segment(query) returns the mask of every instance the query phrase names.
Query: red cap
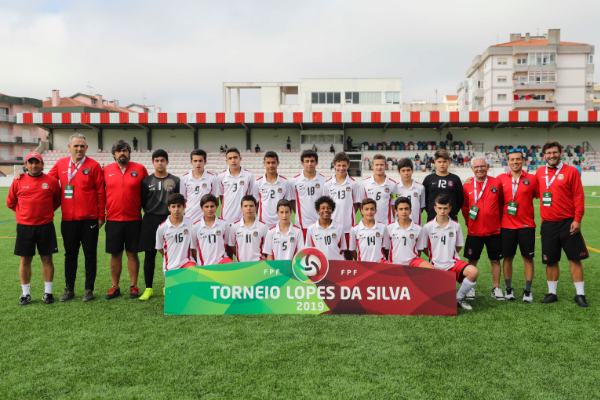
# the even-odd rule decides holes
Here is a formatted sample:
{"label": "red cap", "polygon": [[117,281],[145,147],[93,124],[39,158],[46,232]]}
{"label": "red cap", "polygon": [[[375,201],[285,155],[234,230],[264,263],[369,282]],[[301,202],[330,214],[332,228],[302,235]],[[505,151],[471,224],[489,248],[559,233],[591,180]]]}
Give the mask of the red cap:
{"label": "red cap", "polygon": [[43,163],[43,159],[41,155],[42,154],[40,154],[36,152],[30,152],[26,157],[25,162],[26,162],[32,158],[38,159],[41,163]]}

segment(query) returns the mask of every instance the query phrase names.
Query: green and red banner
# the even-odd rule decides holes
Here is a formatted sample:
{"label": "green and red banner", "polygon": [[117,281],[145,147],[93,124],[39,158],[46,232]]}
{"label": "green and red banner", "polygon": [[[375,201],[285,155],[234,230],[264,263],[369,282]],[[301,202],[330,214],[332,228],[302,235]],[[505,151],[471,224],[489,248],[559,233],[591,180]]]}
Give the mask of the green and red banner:
{"label": "green and red banner", "polygon": [[386,315],[457,315],[455,274],[443,271],[391,264],[350,261],[328,261],[319,250],[309,248],[302,251],[293,260],[234,263],[174,270],[166,272],[165,314],[174,315],[274,314],[363,314]]}

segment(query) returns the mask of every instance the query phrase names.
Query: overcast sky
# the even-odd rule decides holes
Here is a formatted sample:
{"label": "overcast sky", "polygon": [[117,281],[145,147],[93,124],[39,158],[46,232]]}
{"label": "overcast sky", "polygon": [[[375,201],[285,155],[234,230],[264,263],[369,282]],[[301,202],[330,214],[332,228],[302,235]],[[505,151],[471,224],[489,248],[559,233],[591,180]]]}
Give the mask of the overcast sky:
{"label": "overcast sky", "polygon": [[[56,88],[64,98],[78,92],[89,93],[88,82],[106,99],[118,99],[121,105],[143,102],[160,106],[164,112],[222,112],[222,81],[298,81],[303,78],[403,78],[403,103],[419,100],[435,101],[435,89],[440,102],[444,94],[456,94],[456,88],[475,56],[491,45],[509,41],[509,33],[546,33],[549,28],[561,29],[561,40],[593,44],[600,43],[600,1],[460,1],[293,1],[112,1],[0,1],[0,93],[44,99]],[[242,91],[242,111],[261,111],[259,90]]]}

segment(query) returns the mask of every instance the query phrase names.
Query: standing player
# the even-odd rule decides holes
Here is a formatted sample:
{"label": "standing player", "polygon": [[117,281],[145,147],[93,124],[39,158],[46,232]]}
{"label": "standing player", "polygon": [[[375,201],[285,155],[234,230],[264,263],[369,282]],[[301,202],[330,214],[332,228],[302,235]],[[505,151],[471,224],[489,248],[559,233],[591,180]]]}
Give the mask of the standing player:
{"label": "standing player", "polygon": [[230,247],[230,251],[236,254],[237,262],[258,261],[264,260],[263,250],[268,230],[263,222],[259,221],[256,217],[256,207],[258,203],[254,197],[249,195],[242,198],[241,205],[243,218],[232,225],[229,234],[228,244]]}
{"label": "standing player", "polygon": [[[345,152],[339,152],[334,157],[333,162],[336,172],[334,176],[325,182],[328,195],[333,199],[336,205],[332,210],[333,214],[333,220],[338,224],[342,226],[345,237],[345,243],[348,243],[350,231],[355,224],[355,214],[358,209],[359,204],[359,188],[356,182],[351,178],[347,172],[350,165],[350,160],[348,156]],[[352,254],[347,250],[344,257],[348,260],[352,260]]]}
{"label": "standing player", "polygon": [[[374,199],[377,203],[377,213],[374,219],[378,222],[386,225],[390,223],[394,220],[392,209],[392,198],[398,194],[398,186],[396,182],[385,175],[385,169],[387,165],[385,156],[381,154],[376,154],[373,158],[373,162],[372,166],[374,171],[374,175],[363,180],[360,186],[359,193],[359,199],[362,200],[368,198]],[[351,241],[348,246],[351,247]]]}
{"label": "standing player", "polygon": [[547,141],[542,148],[547,164],[544,168],[539,168],[536,174],[541,195],[541,210],[542,224],[541,228],[543,263],[547,266],[546,270],[549,292],[542,302],[549,303],[558,301],[557,294],[557,287],[559,275],[559,262],[561,258],[561,249],[563,249],[569,261],[571,274],[576,290],[575,302],[582,307],[587,307],[584,289],[584,278],[582,260],[587,259],[589,255],[581,233],[581,223],[585,208],[585,199],[580,175],[576,168],[564,164],[560,159],[563,148],[558,141]]}
{"label": "standing player", "polygon": [[503,291],[499,288],[500,284],[501,268],[500,261],[502,257],[501,229],[502,209],[504,202],[501,182],[496,178],[487,176],[489,166],[484,157],[475,157],[472,161],[472,169],[476,177],[470,184],[463,185],[464,197],[462,211],[468,230],[468,235],[463,255],[469,260],[469,264],[476,266],[485,245],[490,262],[493,281],[492,297],[498,300],[505,300]]}
{"label": "standing player", "polygon": [[218,200],[213,194],[205,194],[201,200],[201,204],[203,215],[200,220],[196,221],[193,226],[193,238],[196,242],[197,254],[197,262],[198,266],[212,265],[229,263],[233,262],[226,252],[230,226],[228,223],[216,217],[216,213],[218,206]]}
{"label": "standing player", "polygon": [[337,223],[331,218],[336,208],[336,204],[329,196],[321,196],[315,203],[315,207],[320,217],[317,221],[308,227],[305,241],[306,247],[311,247],[316,248],[323,252],[326,258],[330,260],[345,260],[342,252],[347,250],[347,243],[343,225]]}
{"label": "standing player", "polygon": [[277,202],[282,199],[293,200],[293,191],[292,184],[284,177],[278,174],[277,169],[279,162],[279,156],[273,151],[266,151],[263,163],[266,169],[265,175],[257,179],[253,188],[253,197],[258,200],[259,206],[259,221],[266,225],[267,230],[273,227],[278,222],[277,211]]}
{"label": "standing player", "polygon": [[[179,178],[167,172],[168,160],[168,153],[164,150],[160,149],[153,152],[152,157],[152,162],[155,169],[155,173],[143,179],[141,189],[142,206],[144,210],[144,216],[142,222],[142,228],[139,246],[139,251],[145,251],[144,268],[144,276],[146,288],[140,299],[145,301],[153,296],[153,283],[155,268],[155,260],[157,250],[153,240],[160,225],[168,218],[170,213],[169,204],[169,199],[171,195],[178,194],[180,190],[179,186],[180,182]],[[178,225],[182,221],[177,217]],[[191,223],[188,231],[191,233]],[[181,206],[185,207],[185,200]]]}
{"label": "standing player", "polygon": [[305,238],[307,227],[317,221],[319,217],[315,210],[314,206],[315,200],[326,194],[325,187],[325,183],[327,179],[316,171],[316,167],[318,164],[318,154],[312,150],[304,150],[301,155],[301,164],[304,169],[302,173],[294,177],[291,182],[293,189],[293,198],[292,205],[295,209],[296,213],[296,218],[295,222],[302,230]]}
{"label": "standing player", "polygon": [[204,150],[196,149],[190,153],[190,158],[193,169],[181,178],[180,187],[180,192],[186,200],[186,209],[185,216],[194,222],[200,220],[203,214],[200,203],[203,196],[207,194],[212,194],[218,198],[222,193],[220,181],[211,173],[205,170],[207,159],[207,154]]}
{"label": "standing player", "polygon": [[44,281],[44,295],[42,299],[44,303],[49,304],[54,302],[52,290],[54,271],[52,254],[58,252],[57,241],[54,224],[54,212],[61,204],[61,193],[59,184],[57,180],[43,173],[43,157],[38,153],[33,152],[26,156],[25,167],[28,171],[28,174],[12,182],[6,202],[8,208],[14,211],[17,222],[17,230],[14,255],[20,256],[19,274],[23,293],[19,300],[19,305],[26,305],[31,303],[32,299],[30,294],[31,266],[36,246],[42,262],[42,273]]}
{"label": "standing player", "polygon": [[376,221],[377,209],[377,201],[371,198],[367,198],[361,201],[361,208],[362,220],[351,229],[348,245],[348,250],[352,252],[353,258],[359,261],[386,263],[389,249],[389,236],[385,225]]}
{"label": "standing player", "polygon": [[421,249],[419,249],[419,240],[422,236],[423,228],[412,220],[412,197],[398,197],[394,204],[398,220],[388,225],[387,230],[388,236],[388,240],[391,246],[389,253],[389,262],[398,265],[428,268],[434,268],[434,266],[420,258]]}
{"label": "standing player", "polygon": [[456,222],[458,213],[463,204],[463,193],[462,182],[458,176],[449,172],[448,170],[451,160],[449,153],[445,150],[437,150],[434,155],[434,160],[436,173],[427,175],[423,182],[423,186],[425,190],[426,207],[427,215],[427,221],[430,221],[436,217],[435,208],[435,199],[442,194],[446,194],[450,196],[452,213],[448,216]]}
{"label": "standing player", "polygon": [[124,247],[126,252],[128,269],[131,283],[129,294],[130,298],[140,298],[139,291],[137,285],[139,266],[138,249],[142,223],[141,202],[141,186],[143,178],[148,176],[146,168],[142,165],[134,162],[130,162],[131,148],[129,144],[121,139],[113,144],[111,151],[116,162],[106,166],[103,170],[106,191],[107,221],[105,226],[106,238],[106,252],[111,254],[110,267],[113,287],[109,289],[106,299],[110,300],[120,296],[119,282],[122,270],[122,258]]}
{"label": "standing player", "polygon": [[413,164],[411,160],[406,157],[398,162],[398,170],[401,177],[401,182],[397,185],[398,191],[398,195],[410,198],[411,200],[411,220],[416,224],[420,226],[422,224],[421,220],[422,212],[426,207],[425,192],[424,186],[412,179],[413,171]]}
{"label": "standing player", "polygon": [[229,168],[219,174],[219,178],[223,192],[221,196],[221,219],[226,221],[231,225],[243,217],[240,206],[241,199],[245,196],[253,193],[253,187],[255,183],[255,178],[251,172],[241,167],[240,163],[242,158],[238,149],[233,147],[226,150],[226,161],[229,166]]}
{"label": "standing player", "polygon": [[277,214],[279,218],[279,222],[273,227],[267,233],[264,249],[264,253],[267,254],[267,260],[292,260],[297,253],[304,248],[304,236],[302,231],[299,227],[292,225],[290,221],[292,206],[288,200],[282,199],[277,203]]}
{"label": "standing player", "polygon": [[464,243],[463,235],[461,225],[448,217],[451,210],[451,199],[449,195],[442,194],[435,199],[435,210],[437,214],[436,218],[429,222],[423,227],[423,231],[418,244],[418,249],[426,249],[430,259],[430,263],[438,270],[450,271],[455,273],[457,282],[462,283],[456,295],[458,307],[468,310],[473,308],[463,299],[474,299],[469,294],[474,287],[478,277],[478,271],[476,267],[460,259],[459,253]]}

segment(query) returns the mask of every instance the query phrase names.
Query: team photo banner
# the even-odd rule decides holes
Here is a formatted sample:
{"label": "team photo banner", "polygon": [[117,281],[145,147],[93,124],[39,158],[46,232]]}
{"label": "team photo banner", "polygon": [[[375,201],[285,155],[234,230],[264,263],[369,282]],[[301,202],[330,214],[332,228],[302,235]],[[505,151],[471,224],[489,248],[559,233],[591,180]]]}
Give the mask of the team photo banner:
{"label": "team photo banner", "polygon": [[327,261],[321,252],[315,249],[305,249],[293,260],[233,263],[166,271],[165,315],[279,314],[362,314],[385,315],[439,315],[456,316],[456,286],[454,274],[437,270],[389,264],[348,261]]}

